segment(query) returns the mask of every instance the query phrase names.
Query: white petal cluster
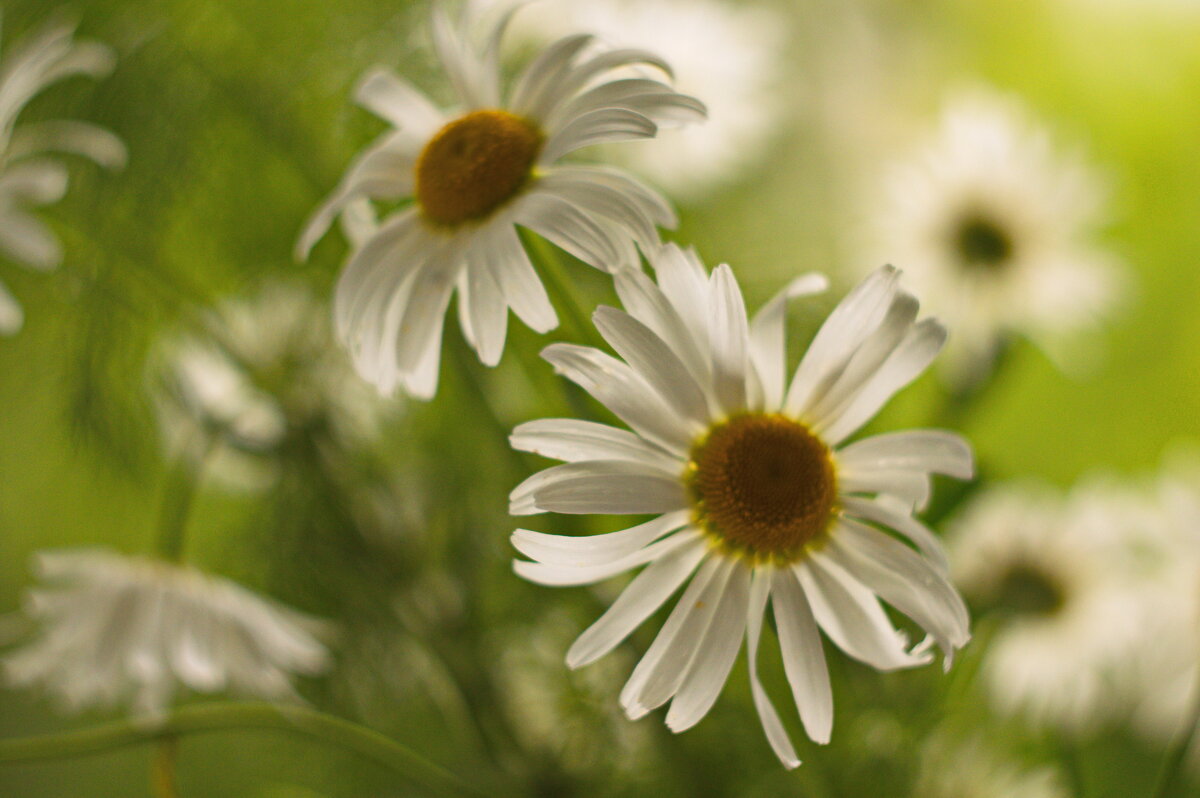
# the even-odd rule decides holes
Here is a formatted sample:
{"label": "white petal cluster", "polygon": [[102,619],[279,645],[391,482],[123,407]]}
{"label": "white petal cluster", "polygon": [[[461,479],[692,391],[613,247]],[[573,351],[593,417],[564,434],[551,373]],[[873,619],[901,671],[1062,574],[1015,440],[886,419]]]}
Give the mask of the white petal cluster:
{"label": "white petal cluster", "polygon": [[36,639],[2,659],[4,678],[13,687],[42,687],[74,712],[90,706],[128,706],[134,714],[151,721],[161,717],[182,687],[200,693],[226,692],[275,700],[297,700],[291,680],[296,675],[317,675],[329,665],[328,653],[317,637],[323,624],[228,581],[187,567],[99,550],[39,552],[34,565],[43,583],[27,592],[25,613],[41,627]]}
{"label": "white petal cluster", "polygon": [[[517,530],[511,541],[530,561],[515,562],[517,574],[544,585],[588,585],[646,565],[604,615],[579,637],[566,656],[570,668],[583,666],[610,652],[686,583],[682,596],[620,695],[627,716],[637,719],[671,700],[666,724],[677,733],[699,722],[714,704],[745,637],[754,700],[769,741],[786,766],[800,763],[757,673],[758,644],[768,600],[773,606],[785,668],[805,730],[817,742],[829,741],[833,717],[832,697],[819,629],[846,654],[885,671],[930,662],[929,642],[937,642],[948,658],[969,639],[966,607],[948,580],[946,560],[933,533],[912,516],[928,499],[932,472],[969,479],[973,466],[969,447],[953,433],[925,430],[886,434],[844,445],[892,396],[926,368],[945,340],[945,330],[934,320],[917,321],[918,303],[899,288],[899,273],[881,268],[844,299],[823,325],[790,380],[786,376],[784,321],[787,299],[823,289],[824,277],[812,274],[797,278],[750,320],[733,272],[723,264],[709,275],[694,255],[668,244],[652,258],[658,284],[638,271],[614,275],[624,311],[602,306],[594,316],[597,327],[621,359],[587,347],[555,343],[542,353],[558,372],[582,386],[633,430],[569,419],[534,420],[515,429],[513,447],[566,461],[526,479],[511,495],[511,513],[658,514],[653,520],[623,531],[591,537],[572,537]],[[694,443],[713,425],[743,412],[780,413],[804,425],[830,448],[837,473],[837,507],[826,539],[789,564],[727,555],[696,523],[683,479]],[[885,615],[881,598],[925,628],[930,640],[914,648]]]}
{"label": "white petal cluster", "polygon": [[[358,372],[386,395],[400,389],[419,398],[431,398],[436,390],[444,316],[452,294],[458,293],[459,319],[464,335],[486,365],[495,365],[503,353],[509,309],[535,331],[544,332],[557,326],[557,317],[516,231],[527,227],[588,264],[611,271],[637,264],[635,243],[647,247],[658,244],[657,226],[674,227],[677,218],[665,199],[620,171],[604,167],[558,164],[562,157],[588,145],[655,137],[660,122],[702,120],[705,106],[669,87],[670,67],[655,54],[640,49],[595,49],[593,35],[570,35],[546,47],[517,75],[509,91],[502,91],[498,59],[500,42],[514,8],[484,20],[469,9],[454,23],[439,6],[433,17],[434,45],[460,105],[444,112],[401,77],[382,67],[366,74],[355,92],[359,103],[394,126],[354,161],[340,184],[309,221],[296,247],[302,258],[344,209],[362,199],[393,201],[414,198],[416,164],[426,144],[448,123],[470,111],[501,109],[535,125],[545,137],[531,175],[520,191],[485,217],[446,228],[429,222],[416,202],[382,219],[377,230],[353,250],[338,282],[334,311],[337,336],[348,347]],[[654,77],[612,79],[611,74],[631,66],[649,67]]]}
{"label": "white petal cluster", "polygon": [[327,311],[307,287],[295,282],[268,282],[252,296],[229,299],[207,317],[205,332],[168,341],[163,350],[162,383],[158,405],[160,425],[169,451],[192,457],[212,442],[212,473],[230,486],[255,487],[268,483],[273,473],[266,456],[275,450],[288,432],[320,423],[338,442],[352,445],[374,438],[390,409],[375,393],[356,379],[344,354],[332,344]]}
{"label": "white petal cluster", "polygon": [[515,34],[544,39],[574,30],[588,30],[613,46],[645,47],[659,53],[672,65],[677,89],[703,98],[709,114],[705,124],[687,127],[666,137],[605,151],[605,155],[679,198],[700,199],[754,166],[768,150],[772,131],[778,130],[783,112],[782,70],[787,42],[787,20],[769,6],[744,7],[716,0],[595,0],[585,3],[562,0],[540,4],[539,12],[518,18]]}
{"label": "white petal cluster", "polygon": [[[74,120],[54,120],[18,125],[17,118],[30,100],[52,84],[77,75],[100,78],[111,72],[115,58],[109,48],[99,43],[73,40],[74,25],[55,24],[10,45],[0,65],[0,255],[40,272],[56,268],[62,260],[61,246],[52,231],[28,210],[59,201],[66,193],[69,173],[64,165],[45,156],[54,152],[82,155],[111,170],[123,167],[127,154],[123,143],[109,131],[86,122]],[[23,324],[23,311],[5,287],[0,283],[0,334],[14,334]]]}
{"label": "white petal cluster", "polygon": [[[1102,182],[1077,153],[1058,153],[1047,131],[1036,125],[1013,99],[978,88],[952,98],[945,105],[939,128],[927,143],[908,160],[893,166],[878,213],[878,241],[887,261],[903,266],[915,289],[956,333],[945,364],[957,380],[985,368],[1002,336],[1015,334],[1029,337],[1063,364],[1072,333],[1097,325],[1118,298],[1123,273],[1115,257],[1094,243],[1105,194]],[[971,247],[998,248],[990,262],[972,262]],[[973,224],[984,225],[973,232],[989,240],[963,243]]]}

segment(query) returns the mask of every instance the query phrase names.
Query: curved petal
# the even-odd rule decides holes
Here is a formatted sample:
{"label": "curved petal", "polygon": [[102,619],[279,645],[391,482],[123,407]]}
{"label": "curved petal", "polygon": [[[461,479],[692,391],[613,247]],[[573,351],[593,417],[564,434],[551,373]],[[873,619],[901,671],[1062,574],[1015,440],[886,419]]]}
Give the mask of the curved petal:
{"label": "curved petal", "polygon": [[589,584],[604,580],[657,559],[700,539],[700,534],[694,530],[685,529],[622,558],[599,565],[573,567],[515,560],[513,564],[514,570],[518,575],[530,581],[549,586],[564,586]]}
{"label": "curved petal", "polygon": [[776,755],[787,769],[793,769],[801,764],[793,745],[774,706],[762,685],[758,672],[757,659],[758,646],[768,597],[771,591],[771,574],[766,568],[756,568],[753,575],[747,612],[747,652],[749,676],[754,703],[768,741]]}
{"label": "curved petal", "polygon": [[809,601],[792,571],[784,569],[775,572],[772,579],[771,592],[783,662],[792,693],[807,734],[815,743],[826,744],[830,739],[833,721],[833,698],[822,643]]}
{"label": "curved petal", "polygon": [[627,514],[668,512],[688,507],[687,498],[679,476],[666,473],[648,464],[619,460],[593,460],[554,466],[532,475],[514,489],[510,496],[510,515],[522,515],[546,512],[573,514]]}
{"label": "curved petal", "polygon": [[623,557],[688,524],[690,515],[688,510],[679,510],[661,515],[647,522],[621,531],[598,535],[570,536],[549,534],[520,529],[515,530],[510,539],[513,545],[518,551],[531,559],[553,565],[583,566],[607,563]]}
{"label": "curved petal", "polygon": [[828,287],[828,279],[822,274],[810,272],[792,280],[763,306],[749,323],[749,351],[763,390],[765,408],[774,411],[782,406],[784,393],[786,364],[785,329],[787,302],[792,299],[825,291]]}
{"label": "curved petal", "polygon": [[519,424],[508,439],[514,449],[531,452],[544,457],[570,462],[589,460],[624,460],[649,463],[666,472],[676,469],[681,474],[685,465],[682,460],[629,431],[594,422],[572,419],[542,419]]}
{"label": "curved petal", "polygon": [[930,473],[938,473],[969,481],[974,475],[974,462],[971,447],[960,435],[942,430],[921,430],[917,429],[879,435],[857,441],[837,451],[836,457],[842,465],[860,472],[878,470],[902,470],[909,469]]}

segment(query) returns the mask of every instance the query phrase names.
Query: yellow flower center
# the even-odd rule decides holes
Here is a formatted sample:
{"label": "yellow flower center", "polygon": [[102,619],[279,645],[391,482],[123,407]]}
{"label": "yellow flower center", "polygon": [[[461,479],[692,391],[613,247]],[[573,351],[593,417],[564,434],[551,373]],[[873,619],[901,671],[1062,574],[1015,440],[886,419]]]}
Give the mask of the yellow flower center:
{"label": "yellow flower center", "polygon": [[697,523],[725,549],[760,560],[792,561],[802,556],[806,546],[825,533],[832,516],[837,492],[835,471],[828,447],[800,423],[776,414],[749,414],[737,416],[714,427],[693,447],[685,479],[692,497]]}
{"label": "yellow flower center", "polygon": [[528,179],[543,142],[542,132],[528,122],[503,110],[478,110],[452,121],[441,128],[425,146],[416,164],[416,198],[427,218],[442,224],[455,224],[486,216],[517,193]]}

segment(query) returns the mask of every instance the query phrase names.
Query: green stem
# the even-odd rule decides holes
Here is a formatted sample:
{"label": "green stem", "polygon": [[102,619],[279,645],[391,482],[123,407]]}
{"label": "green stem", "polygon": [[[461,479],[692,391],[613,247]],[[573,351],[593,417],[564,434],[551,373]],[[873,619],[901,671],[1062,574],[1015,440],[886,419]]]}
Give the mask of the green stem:
{"label": "green stem", "polygon": [[522,229],[520,235],[526,250],[541,274],[549,292],[555,297],[557,305],[564,309],[578,342],[603,350],[607,347],[590,320],[591,315],[566,271],[560,252],[544,239]]}
{"label": "green stem", "polygon": [[160,518],[158,545],[159,555],[172,562],[182,562],[185,547],[187,523],[199,485],[204,465],[214,445],[214,440],[208,436],[202,445],[196,463],[191,463],[189,455],[190,441],[185,444],[167,475]]}
{"label": "green stem", "polygon": [[272,730],[306,736],[352,752],[395,772],[412,784],[440,796],[489,796],[497,793],[476,788],[462,781],[454,774],[407,747],[378,732],[346,720],[303,706],[279,705],[262,702],[213,702],[181,708],[160,724],[153,727],[128,719],[82,730],[17,739],[0,740],[0,764],[24,763],[86,756],[184,735],[243,730]]}
{"label": "green stem", "polygon": [[174,735],[165,735],[159,740],[157,753],[151,765],[151,785],[156,798],[179,798],[176,776],[176,767],[178,751],[178,738]]}
{"label": "green stem", "polygon": [[1184,725],[1164,757],[1153,798],[1167,798],[1178,780],[1184,762],[1200,728],[1200,668],[1198,668],[1196,685],[1194,691],[1192,706]]}

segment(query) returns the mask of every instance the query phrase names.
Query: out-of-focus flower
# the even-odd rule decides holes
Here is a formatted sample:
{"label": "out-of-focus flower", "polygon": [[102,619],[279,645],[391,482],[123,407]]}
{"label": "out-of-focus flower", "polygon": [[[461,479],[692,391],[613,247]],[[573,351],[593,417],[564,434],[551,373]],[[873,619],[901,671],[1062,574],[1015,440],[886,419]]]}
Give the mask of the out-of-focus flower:
{"label": "out-of-focus flower", "polygon": [[948,102],[936,135],[908,161],[896,165],[890,175],[878,215],[878,243],[884,258],[905,268],[916,290],[954,331],[946,364],[954,381],[967,380],[987,371],[999,343],[1009,334],[1025,335],[1065,365],[1061,350],[1073,334],[1099,321],[1117,299],[1123,275],[1113,255],[1097,247],[1091,239],[1099,220],[1104,192],[1099,180],[1078,155],[1056,153],[1047,131],[1034,125],[1013,99],[976,90]]}
{"label": "out-of-focus flower", "polygon": [[[636,270],[616,274],[616,287],[627,312],[603,306],[594,315],[596,326],[623,361],[588,347],[556,343],[542,353],[560,373],[579,384],[634,430],[569,419],[540,420],[520,425],[512,436],[513,447],[568,462],[529,477],[511,493],[510,513],[657,514],[647,523],[603,536],[571,537],[516,530],[511,541],[534,562],[516,561],[517,574],[544,585],[588,585],[647,564],[605,614],[569,648],[566,664],[578,668],[610,652],[687,581],[684,593],[621,693],[621,706],[635,719],[672,700],[666,723],[676,733],[700,721],[715,702],[746,636],[753,697],[768,739],[786,767],[800,763],[757,674],[757,649],[767,600],[773,603],[787,675],[806,731],[816,742],[828,742],[832,724],[832,696],[818,627],[850,656],[884,670],[926,664],[935,640],[949,659],[969,639],[967,610],[947,578],[945,558],[933,534],[912,516],[929,498],[931,472],[969,478],[973,467],[970,449],[956,434],[929,430],[900,432],[844,443],[892,397],[926,368],[944,343],[945,331],[935,320],[916,321],[918,302],[898,288],[899,272],[887,267],[872,274],[835,309],[816,336],[789,383],[785,375],[784,323],[787,298],[824,288],[820,274],[797,278],[750,320],[730,267],[721,265],[709,276],[695,255],[667,245],[652,257],[658,283]],[[914,649],[887,617],[878,599],[883,598],[929,633],[929,639]]]}
{"label": "out-of-focus flower", "polygon": [[36,639],[2,659],[6,681],[14,687],[42,687],[74,711],[93,706],[128,705],[134,714],[152,721],[161,717],[181,687],[201,693],[227,692],[276,700],[297,700],[292,681],[294,675],[317,675],[329,665],[328,653],[318,637],[325,625],[228,581],[187,567],[150,559],[131,557],[97,549],[40,552],[34,564],[43,583],[27,592],[24,612],[41,627]]}
{"label": "out-of-focus flower", "polygon": [[523,744],[530,749],[545,751],[567,770],[593,773],[634,772],[646,763],[651,742],[646,728],[628,724],[609,698],[633,663],[624,657],[615,657],[577,674],[566,671],[561,667],[561,653],[574,634],[574,624],[562,614],[550,613],[533,628],[516,630],[520,641],[500,640],[496,642],[502,653],[498,670],[504,702]]}
{"label": "out-of-focus flower", "polygon": [[205,332],[170,341],[164,349],[163,385],[158,405],[161,425],[169,450],[190,457],[212,445],[213,474],[228,484],[254,487],[269,481],[273,472],[269,458],[289,433],[316,429],[344,446],[370,441],[378,432],[389,408],[373,391],[356,379],[344,354],[333,344],[326,308],[303,285],[285,282],[266,283],[254,297],[228,300],[207,318]]}
{"label": "out-of-focus flower", "polygon": [[[53,24],[11,45],[0,66],[0,254],[39,272],[56,268],[62,260],[61,246],[50,229],[28,210],[58,201],[66,194],[68,179],[66,166],[42,156],[56,152],[82,155],[107,168],[116,169],[125,165],[126,151],[123,144],[113,133],[89,123],[75,120],[49,120],[17,126],[17,118],[28,102],[48,86],[77,74],[100,78],[112,71],[114,57],[109,48],[97,42],[73,41],[74,25]],[[0,335],[14,333],[23,325],[23,311],[4,285],[0,283]]]}
{"label": "out-of-focus flower", "polygon": [[923,746],[919,775],[913,794],[928,798],[1050,798],[1068,798],[1071,794],[1062,783],[1061,775],[1052,766],[1023,767],[988,745],[983,734],[962,740],[944,733],[933,737]]}
{"label": "out-of-focus flower", "polygon": [[1033,721],[1076,733],[1088,731],[1128,710],[1128,692],[1119,690],[1124,674],[1135,663],[1143,629],[1147,581],[1128,533],[1131,520],[1145,516],[1150,508],[1133,493],[1116,489],[1109,482],[1082,483],[1065,498],[1048,489],[1024,485],[1002,485],[977,498],[954,523],[948,543],[955,578],[978,607],[993,612],[998,624],[983,663],[983,673],[993,701],[1002,712],[1022,712]]}
{"label": "out-of-focus flower", "polygon": [[689,127],[664,138],[606,150],[605,155],[676,196],[695,199],[736,178],[766,152],[771,134],[777,130],[784,110],[780,85],[787,21],[772,8],[736,6],[717,0],[595,0],[585,3],[563,1],[540,3],[536,14],[522,15],[515,32],[545,39],[584,29],[613,46],[645,47],[663,55],[673,68],[676,88],[703,98],[709,112],[706,124]]}
{"label": "out-of-focus flower", "polygon": [[558,324],[556,314],[516,232],[524,226],[595,267],[611,271],[638,263],[635,242],[644,248],[658,243],[657,225],[674,226],[676,217],[665,199],[621,172],[603,167],[560,165],[562,157],[591,144],[652,138],[662,121],[695,121],[704,117],[704,105],[652,77],[615,79],[626,67],[644,66],[660,78],[670,74],[668,65],[651,52],[632,49],[593,49],[594,36],[570,35],[548,46],[517,76],[508,97],[502,97],[498,61],[499,44],[513,9],[502,10],[486,26],[469,5],[456,23],[440,4],[433,13],[434,44],[461,106],[444,113],[407,82],[385,68],[369,72],[357,88],[357,101],[395,126],[355,160],[338,187],[307,223],[296,250],[302,258],[346,206],[362,198],[412,202],[384,219],[376,232],[351,253],[338,284],[335,300],[336,333],[349,350],[359,373],[387,395],[399,388],[425,399],[435,394],[445,311],[456,289],[463,334],[485,364],[496,365],[503,351],[509,308],[533,329],[543,333]]}

